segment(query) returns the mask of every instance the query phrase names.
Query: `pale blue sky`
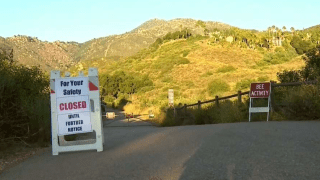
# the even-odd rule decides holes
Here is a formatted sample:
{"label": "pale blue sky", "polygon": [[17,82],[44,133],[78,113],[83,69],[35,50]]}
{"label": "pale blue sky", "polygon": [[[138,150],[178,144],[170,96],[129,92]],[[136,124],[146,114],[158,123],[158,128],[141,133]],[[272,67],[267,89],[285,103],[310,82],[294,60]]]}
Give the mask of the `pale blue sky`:
{"label": "pale blue sky", "polygon": [[154,0],[136,0],[132,1],[126,0],[101,0],[97,1],[81,0],[30,0],[24,1],[9,0],[0,2],[0,36],[5,37],[10,37],[14,35],[26,35],[38,38],[43,41],[47,40],[51,42],[55,40],[84,42],[94,38],[102,37],[115,34],[120,34],[130,31],[146,21],[155,18],[167,20],[178,18],[190,18],[207,21],[216,21],[226,23],[241,28],[263,30],[270,26],[274,25],[281,27],[285,25],[288,29],[293,26],[296,29],[301,29],[320,24],[320,0],[287,0],[279,2],[276,0],[260,1],[256,0],[226,0],[222,1],[208,0],[177,0],[172,2],[168,0],[152,1]]}

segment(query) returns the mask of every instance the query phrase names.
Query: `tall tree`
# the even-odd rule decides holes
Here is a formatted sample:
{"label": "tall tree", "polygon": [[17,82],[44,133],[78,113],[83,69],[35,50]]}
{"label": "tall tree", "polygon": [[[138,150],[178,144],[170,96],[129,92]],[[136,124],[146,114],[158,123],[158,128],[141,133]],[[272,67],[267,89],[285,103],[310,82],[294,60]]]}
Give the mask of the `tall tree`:
{"label": "tall tree", "polygon": [[295,30],[294,27],[291,27],[290,29],[292,33],[293,36]]}
{"label": "tall tree", "polygon": [[274,24],[271,28],[272,32],[273,37],[274,35],[274,33],[276,29],[275,25]]}
{"label": "tall tree", "polygon": [[284,25],[282,28],[283,32],[287,31],[286,30],[286,27]]}

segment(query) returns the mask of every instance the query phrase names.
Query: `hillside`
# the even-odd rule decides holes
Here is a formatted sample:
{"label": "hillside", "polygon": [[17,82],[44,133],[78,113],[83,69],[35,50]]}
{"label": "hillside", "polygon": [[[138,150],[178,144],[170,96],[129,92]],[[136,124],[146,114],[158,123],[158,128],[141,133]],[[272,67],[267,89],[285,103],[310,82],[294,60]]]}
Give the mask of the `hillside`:
{"label": "hillside", "polygon": [[[64,69],[74,65],[78,60],[102,58],[108,60],[119,60],[120,58],[133,55],[142,49],[147,47],[151,44],[158,38],[163,36],[169,32],[173,32],[181,29],[182,28],[188,28],[193,34],[203,34],[205,30],[201,27],[196,25],[198,21],[191,19],[175,19],[169,21],[154,19],[148,21],[131,31],[124,34],[110,36],[97,38],[88,41],[84,43],[55,41],[55,42],[42,41],[35,37],[18,35],[13,37],[6,38],[0,37],[0,47],[1,51],[11,52],[13,49],[13,57],[16,62],[29,66],[36,65],[40,65],[41,69],[48,71],[55,69]],[[208,30],[216,28],[221,30],[230,28],[231,26],[222,23],[209,21],[205,23]]]}
{"label": "hillside", "polygon": [[[147,47],[151,44],[158,38],[163,36],[169,32],[174,32],[182,29],[187,28],[194,34],[203,34],[204,32],[203,27],[196,26],[198,20],[188,19],[176,19],[168,21],[156,19],[151,20],[147,21],[138,27],[131,31],[124,34],[105,37],[94,39],[84,43],[78,53],[76,57],[78,59],[90,59],[101,58],[118,59],[121,57],[125,57],[133,55],[142,49]],[[222,30],[230,28],[232,26],[222,23],[209,21],[205,22],[207,30],[212,30],[216,28]]]}
{"label": "hillside", "polygon": [[18,35],[13,37],[8,38],[4,38],[0,37],[0,47],[1,51],[4,51],[8,54],[12,53],[14,61],[29,66],[38,65],[44,70],[48,71],[54,69],[62,68],[66,68],[69,66],[73,65],[76,61],[74,57],[76,52],[78,51],[80,47],[78,43],[72,42],[60,42],[58,41],[51,43],[38,40],[36,37],[22,36]]}
{"label": "hillside", "polygon": [[[174,89],[175,99],[175,104],[182,103],[194,103],[200,100],[202,101],[212,99],[217,95],[221,96],[233,94],[240,90],[244,91],[248,89],[251,82],[277,80],[276,73],[285,70],[299,69],[304,66],[304,62],[300,56],[296,55],[289,59],[281,61],[267,62],[266,57],[276,53],[274,50],[242,48],[238,44],[222,43],[213,43],[214,37],[210,38],[205,36],[197,36],[184,39],[166,41],[156,49],[151,48],[142,50],[134,56],[115,62],[108,62],[104,60],[83,61],[69,70],[75,75],[80,70],[87,71],[88,67],[98,67],[101,80],[101,91],[105,102],[109,104],[114,103],[120,103],[121,99],[131,102],[125,109],[136,113],[140,113],[149,108],[156,110],[167,105],[168,101],[167,99],[168,89]],[[121,71],[134,77],[142,77],[146,74],[152,81],[154,85],[142,89],[133,95],[120,93],[117,99],[111,95],[107,93],[109,86],[115,86],[104,81],[104,76],[118,73]],[[222,91],[212,91],[215,87],[222,88]]]}

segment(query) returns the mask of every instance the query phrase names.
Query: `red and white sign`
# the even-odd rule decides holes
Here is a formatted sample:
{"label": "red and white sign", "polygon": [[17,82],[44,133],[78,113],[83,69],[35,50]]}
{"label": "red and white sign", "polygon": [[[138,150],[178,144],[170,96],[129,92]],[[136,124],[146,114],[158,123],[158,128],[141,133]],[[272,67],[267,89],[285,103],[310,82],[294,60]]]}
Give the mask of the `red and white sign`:
{"label": "red and white sign", "polygon": [[268,98],[270,95],[270,83],[251,83],[250,94],[249,93],[250,98]]}
{"label": "red and white sign", "polygon": [[74,96],[76,97],[58,98],[57,99],[57,110],[58,114],[76,113],[83,112],[88,112],[90,111],[89,106],[89,96]]}
{"label": "red and white sign", "polygon": [[90,107],[89,94],[89,81],[88,77],[74,77],[70,78],[57,78],[55,81],[55,85],[56,101],[58,118],[58,125],[59,129],[58,134],[61,135],[74,134],[88,132],[92,132],[92,128],[91,123],[89,105]]}

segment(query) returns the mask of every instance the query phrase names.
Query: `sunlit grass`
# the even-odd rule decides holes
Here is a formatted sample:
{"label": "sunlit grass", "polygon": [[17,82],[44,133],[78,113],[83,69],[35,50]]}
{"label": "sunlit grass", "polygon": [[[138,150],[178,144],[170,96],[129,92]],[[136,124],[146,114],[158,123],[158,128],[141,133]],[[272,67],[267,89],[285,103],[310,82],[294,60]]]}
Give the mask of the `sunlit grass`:
{"label": "sunlit grass", "polygon": [[208,88],[211,82],[215,80],[222,80],[230,87],[226,91],[217,93],[220,97],[237,93],[238,90],[244,91],[249,90],[248,84],[252,81],[264,81],[277,80],[276,74],[286,69],[299,69],[304,66],[304,62],[300,56],[294,58],[277,64],[267,64],[263,66],[256,65],[264,59],[265,51],[248,49],[236,47],[230,45],[223,47],[220,45],[209,45],[210,39],[204,38],[183,40],[170,41],[161,45],[158,49],[153,51],[143,50],[136,56],[112,62],[100,59],[91,62],[87,61],[72,67],[70,71],[77,72],[80,67],[85,71],[92,66],[98,67],[100,74],[105,73],[111,74],[117,70],[121,70],[132,73],[148,74],[154,84],[154,88],[150,91],[138,93],[129,97],[132,102],[130,108],[139,106],[139,112],[145,111],[150,108],[157,109],[157,113],[161,107],[166,107],[168,103],[167,97],[168,93],[168,89],[175,89],[174,100],[175,105],[195,103],[199,100],[203,101],[213,99],[216,94],[211,92]]}

